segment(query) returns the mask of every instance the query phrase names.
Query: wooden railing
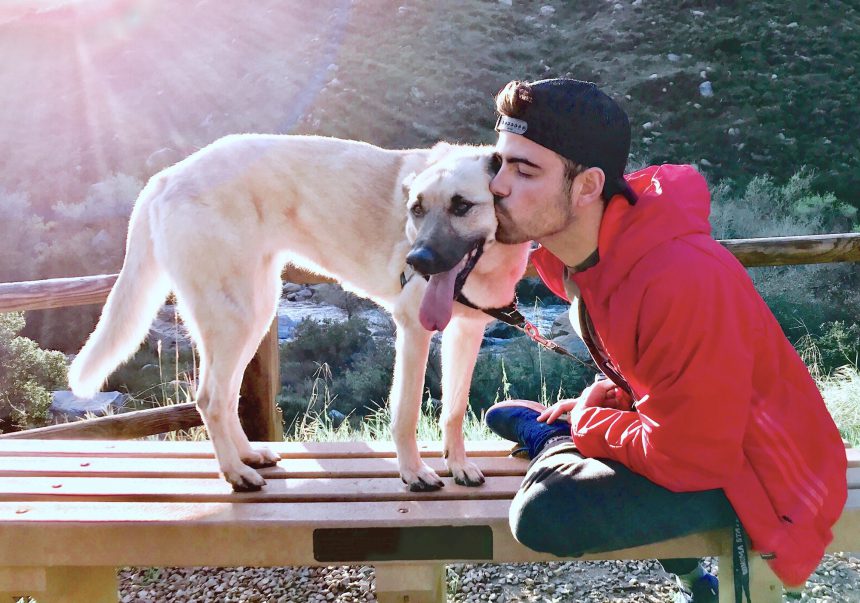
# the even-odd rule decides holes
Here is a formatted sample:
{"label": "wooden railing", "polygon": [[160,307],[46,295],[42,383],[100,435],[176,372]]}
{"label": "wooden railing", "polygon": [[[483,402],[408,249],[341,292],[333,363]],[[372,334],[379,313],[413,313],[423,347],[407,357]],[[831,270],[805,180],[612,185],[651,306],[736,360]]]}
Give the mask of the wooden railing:
{"label": "wooden railing", "polygon": [[[201,420],[193,403],[186,403],[0,435],[0,438],[127,439],[147,436],[201,425]],[[720,241],[747,267],[774,266],[839,262],[860,262],[860,233],[728,240]],[[246,370],[240,396],[240,416],[244,428],[250,439],[258,441],[283,439],[282,422],[275,400],[280,385],[278,351],[277,325],[275,321]],[[36,310],[104,303],[117,275],[105,275],[0,284],[0,312]],[[283,274],[284,280],[308,284],[333,281],[288,267]],[[536,276],[531,266],[526,276]]]}

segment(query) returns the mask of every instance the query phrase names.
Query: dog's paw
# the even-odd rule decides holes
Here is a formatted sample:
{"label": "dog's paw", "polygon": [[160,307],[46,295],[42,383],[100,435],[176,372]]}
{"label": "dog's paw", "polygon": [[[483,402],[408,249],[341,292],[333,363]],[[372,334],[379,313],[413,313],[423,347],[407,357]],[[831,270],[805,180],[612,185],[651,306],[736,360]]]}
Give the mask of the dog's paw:
{"label": "dog's paw", "polygon": [[246,492],[259,491],[266,483],[265,479],[252,468],[247,466],[243,469],[236,471],[224,471],[224,478],[230,483],[234,492]]}
{"label": "dog's paw", "polygon": [[281,459],[281,457],[267,448],[258,448],[260,449],[251,450],[249,454],[243,455],[241,459],[245,464],[255,469],[275,466]]}
{"label": "dog's paw", "polygon": [[408,485],[409,490],[415,492],[426,492],[439,490],[445,485],[433,469],[422,463],[420,467],[415,471],[405,470],[401,470],[401,478],[404,483]]}
{"label": "dog's paw", "polygon": [[459,463],[448,462],[448,467],[452,474],[456,484],[472,487],[482,486],[486,481],[480,469],[473,463],[469,461],[463,461]]}

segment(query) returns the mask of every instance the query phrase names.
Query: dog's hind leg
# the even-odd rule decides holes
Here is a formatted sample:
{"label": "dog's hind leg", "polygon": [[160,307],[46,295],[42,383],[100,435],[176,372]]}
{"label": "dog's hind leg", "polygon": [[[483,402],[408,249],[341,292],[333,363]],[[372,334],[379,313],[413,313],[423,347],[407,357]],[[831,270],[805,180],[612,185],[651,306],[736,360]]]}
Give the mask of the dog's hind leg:
{"label": "dog's hind leg", "polygon": [[238,491],[259,490],[266,482],[247,462],[258,464],[272,464],[278,457],[269,452],[254,451],[242,432],[237,413],[238,399],[243,373],[272,319],[277,298],[262,302],[259,279],[246,277],[254,273],[253,268],[240,270],[226,270],[232,277],[217,283],[197,283],[194,287],[177,285],[177,294],[180,304],[180,312],[199,347],[201,361],[200,380],[197,391],[197,405],[214,447],[219,466],[226,480]]}
{"label": "dog's hind leg", "polygon": [[443,487],[443,483],[434,470],[421,459],[416,440],[416,432],[420,411],[424,378],[432,333],[425,330],[414,316],[399,316],[395,310],[394,317],[397,328],[396,332],[394,376],[390,399],[392,411],[391,429],[396,448],[401,478],[411,491],[432,491]]}
{"label": "dog's hind leg", "polygon": [[443,455],[456,483],[469,486],[478,486],[484,483],[484,478],[479,468],[467,459],[464,442],[463,427],[464,417],[468,404],[470,387],[475,364],[487,321],[485,317],[474,318],[466,316],[454,316],[443,332],[441,356],[442,364],[442,410],[441,423],[443,438]]}
{"label": "dog's hind leg", "polygon": [[[281,291],[281,265],[276,262],[269,262],[260,266],[255,278],[255,287],[253,291],[253,300],[256,305],[253,315],[253,324],[248,325],[252,351],[242,366],[246,367],[271,325],[276,313]],[[238,405],[239,399],[238,394],[235,398],[231,398],[230,421],[229,425],[232,438],[241,459],[246,464],[255,468],[274,466],[281,457],[266,447],[253,448],[238,419]]]}

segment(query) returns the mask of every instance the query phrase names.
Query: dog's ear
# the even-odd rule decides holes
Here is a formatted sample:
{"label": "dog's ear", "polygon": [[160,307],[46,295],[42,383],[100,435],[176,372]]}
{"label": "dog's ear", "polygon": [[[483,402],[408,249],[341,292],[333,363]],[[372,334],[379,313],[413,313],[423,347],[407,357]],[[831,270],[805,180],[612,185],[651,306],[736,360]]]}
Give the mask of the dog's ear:
{"label": "dog's ear", "polygon": [[408,200],[411,187],[417,175],[415,172],[412,172],[403,179],[402,184],[402,191],[404,200]]}
{"label": "dog's ear", "polygon": [[432,147],[428,156],[427,164],[431,165],[442,159],[446,155],[456,149],[456,145],[455,145],[442,141],[437,143]]}

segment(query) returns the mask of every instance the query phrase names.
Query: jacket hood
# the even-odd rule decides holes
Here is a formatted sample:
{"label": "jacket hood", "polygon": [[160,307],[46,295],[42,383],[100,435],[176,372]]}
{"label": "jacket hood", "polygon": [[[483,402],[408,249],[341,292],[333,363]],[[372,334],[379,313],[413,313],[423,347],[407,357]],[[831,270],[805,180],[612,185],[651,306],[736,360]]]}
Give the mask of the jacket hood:
{"label": "jacket hood", "polygon": [[[692,165],[665,165],[653,166],[625,175],[625,179],[638,196],[636,204],[632,205],[622,195],[616,195],[609,201],[602,219],[598,239],[599,263],[577,274],[577,283],[582,279],[584,284],[598,280],[604,293],[612,291],[642,256],[666,241],[693,234],[710,235],[710,195],[704,178]],[[567,299],[563,283],[563,263],[543,246],[532,252],[531,259],[543,281],[557,296]]]}

